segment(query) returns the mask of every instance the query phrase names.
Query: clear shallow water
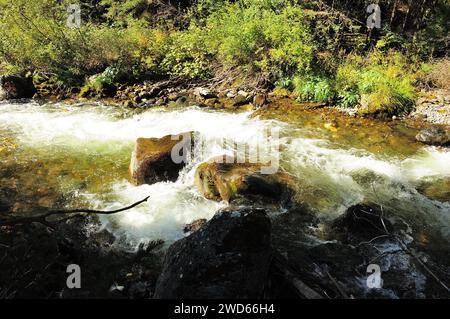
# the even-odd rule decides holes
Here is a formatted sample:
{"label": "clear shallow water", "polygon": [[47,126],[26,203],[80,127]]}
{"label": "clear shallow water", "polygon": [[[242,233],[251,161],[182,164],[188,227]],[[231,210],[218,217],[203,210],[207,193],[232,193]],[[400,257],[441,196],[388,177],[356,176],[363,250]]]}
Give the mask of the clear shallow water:
{"label": "clear shallow water", "polygon": [[[196,190],[193,184],[193,177],[196,166],[211,157],[229,151],[232,143],[222,144],[224,140],[254,144],[267,128],[279,128],[281,132],[281,167],[300,179],[298,197],[324,218],[335,218],[349,207],[362,201],[372,201],[394,209],[399,216],[412,222],[418,228],[431,229],[448,240],[450,236],[450,202],[429,199],[415,189],[423,183],[450,177],[450,151],[420,146],[412,142],[408,132],[400,128],[358,125],[339,123],[338,128],[331,130],[325,125],[331,116],[318,113],[308,114],[293,121],[287,121],[283,118],[264,116],[252,118],[249,113],[233,114],[192,108],[179,110],[150,110],[140,114],[127,113],[116,108],[97,105],[48,105],[24,104],[18,105],[0,104],[0,178],[2,195],[12,201],[12,209],[15,214],[32,212],[38,207],[66,206],[71,207],[90,207],[98,209],[112,209],[125,206],[151,195],[149,202],[125,213],[102,218],[103,225],[112,230],[124,240],[133,245],[146,240],[162,239],[170,242],[183,237],[183,225],[200,218],[209,218],[224,204],[205,200]],[[207,142],[205,151],[192,160],[175,183],[161,183],[136,187],[129,182],[128,169],[131,152],[138,137],[159,137],[197,130]],[[389,130],[389,136],[384,135]]]}

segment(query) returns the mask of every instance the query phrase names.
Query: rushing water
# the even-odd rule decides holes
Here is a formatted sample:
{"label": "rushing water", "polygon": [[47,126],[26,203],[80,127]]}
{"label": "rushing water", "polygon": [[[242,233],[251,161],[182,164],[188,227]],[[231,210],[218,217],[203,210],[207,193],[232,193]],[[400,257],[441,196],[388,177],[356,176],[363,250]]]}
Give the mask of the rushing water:
{"label": "rushing water", "polygon": [[[307,112],[292,115],[288,121],[286,112],[263,114],[259,117],[251,116],[249,112],[236,114],[192,108],[177,110],[154,109],[141,113],[128,113],[120,109],[101,105],[72,105],[50,104],[42,106],[31,104],[0,104],[0,207],[8,207],[14,214],[34,212],[39,207],[52,207],[59,206],[74,207],[87,206],[98,209],[112,209],[122,207],[151,195],[149,202],[124,213],[102,219],[103,224],[125,241],[134,245],[145,240],[163,239],[170,242],[183,236],[183,225],[199,218],[209,218],[224,204],[206,200],[194,188],[193,177],[196,166],[210,157],[224,153],[223,138],[238,142],[255,143],[256,137],[268,128],[278,127],[281,132],[281,167],[298,178],[300,182],[297,197],[324,218],[333,218],[345,212],[347,208],[363,201],[371,201],[394,209],[399,216],[413,222],[415,226],[433,230],[447,240],[450,236],[450,204],[447,199],[436,200],[423,195],[416,190],[420,185],[450,179],[450,151],[417,145],[411,137],[413,133],[403,126],[392,127],[381,123],[369,124],[360,120],[345,120],[331,113]],[[188,164],[176,182],[135,187],[129,182],[128,169],[131,152],[138,137],[159,137],[189,131],[198,131],[207,142],[207,149]],[[333,126],[327,125],[331,116],[334,122]],[[448,194],[450,189],[438,189]]]}

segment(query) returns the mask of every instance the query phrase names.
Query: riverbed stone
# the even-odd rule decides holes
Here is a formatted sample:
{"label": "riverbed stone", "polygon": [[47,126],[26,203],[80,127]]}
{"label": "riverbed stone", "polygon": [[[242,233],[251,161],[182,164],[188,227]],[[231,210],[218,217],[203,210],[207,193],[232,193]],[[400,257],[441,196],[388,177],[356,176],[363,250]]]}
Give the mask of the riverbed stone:
{"label": "riverbed stone", "polygon": [[197,188],[206,198],[211,200],[231,202],[241,198],[247,198],[255,200],[260,200],[264,202],[278,203],[282,203],[286,204],[292,200],[292,196],[295,188],[295,180],[288,174],[280,171],[273,174],[263,174],[263,164],[243,163],[238,163],[236,159],[230,156],[220,156],[212,159],[207,162],[200,165],[195,172],[195,184]]}
{"label": "riverbed stone", "polygon": [[240,106],[252,103],[253,101],[253,96],[250,95],[250,94],[243,92],[240,91],[232,101],[233,102],[233,106],[237,107]]}
{"label": "riverbed stone", "polygon": [[31,76],[27,76],[20,74],[13,74],[15,75],[1,76],[0,79],[0,101],[2,100],[13,99],[32,98],[36,92],[36,89],[33,83],[33,80]]}
{"label": "riverbed stone", "polygon": [[424,129],[417,134],[416,139],[420,142],[425,143],[423,144],[442,146],[450,143],[450,127],[446,127],[438,125],[434,125],[429,128]]}
{"label": "riverbed stone", "polygon": [[216,98],[218,97],[216,93],[209,89],[207,88],[199,87],[194,90],[194,96],[198,97],[196,98],[209,99]]}
{"label": "riverbed stone", "polygon": [[450,89],[434,89],[426,91],[424,90],[419,93],[420,97],[416,103],[415,111],[411,115],[415,118],[421,118],[428,122],[435,124],[450,125]]}
{"label": "riverbed stone", "polygon": [[[139,138],[136,143],[135,149],[132,155],[130,166],[130,171],[133,181],[136,185],[149,184],[165,181],[176,181],[179,175],[180,170],[185,166],[186,160],[193,148],[193,142],[195,138],[195,132],[190,132],[177,135],[170,135],[160,138]],[[177,155],[178,159],[173,159],[173,155]]]}
{"label": "riverbed stone", "polygon": [[187,237],[176,242],[168,249],[161,274],[157,282],[154,298],[159,299],[205,299],[257,299],[262,297],[268,274],[271,258],[270,238],[271,228],[271,222],[264,210],[251,208],[237,209],[230,208],[219,212],[205,225],[198,231]]}
{"label": "riverbed stone", "polygon": [[204,105],[207,107],[213,108],[220,103],[219,99],[215,98],[209,98],[204,101]]}
{"label": "riverbed stone", "polygon": [[420,193],[433,200],[436,200],[442,202],[450,202],[450,177],[442,177],[444,178],[433,179],[435,180],[426,181],[422,182],[417,188]]}

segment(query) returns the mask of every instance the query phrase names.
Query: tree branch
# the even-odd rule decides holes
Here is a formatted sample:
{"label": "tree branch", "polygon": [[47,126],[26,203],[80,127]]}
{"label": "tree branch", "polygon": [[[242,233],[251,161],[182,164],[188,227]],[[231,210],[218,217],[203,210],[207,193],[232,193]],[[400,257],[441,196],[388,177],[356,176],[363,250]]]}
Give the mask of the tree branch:
{"label": "tree branch", "polygon": [[50,211],[44,214],[38,216],[15,218],[3,221],[0,221],[0,226],[11,226],[21,224],[37,222],[45,225],[50,227],[50,224],[47,218],[52,216],[72,214],[78,214],[64,219],[65,220],[81,216],[80,214],[93,215],[93,214],[102,215],[110,215],[115,214],[129,210],[135,207],[140,205],[148,200],[151,197],[149,196],[139,201],[126,207],[115,210],[109,211],[104,211],[88,209],[61,210]]}

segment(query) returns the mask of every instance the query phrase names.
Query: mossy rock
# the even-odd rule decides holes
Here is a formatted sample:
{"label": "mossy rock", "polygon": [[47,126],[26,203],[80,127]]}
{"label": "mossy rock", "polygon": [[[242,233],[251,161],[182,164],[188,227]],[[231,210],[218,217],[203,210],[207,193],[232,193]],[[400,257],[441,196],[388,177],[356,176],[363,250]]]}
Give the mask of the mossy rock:
{"label": "mossy rock", "polygon": [[244,198],[258,200],[265,202],[287,204],[293,200],[292,196],[296,187],[296,183],[292,176],[280,171],[274,174],[262,174],[264,165],[260,164],[246,163],[238,163],[233,157],[227,156],[220,156],[214,158],[207,162],[200,165],[195,172],[195,184],[199,191],[208,199],[218,201],[222,201],[230,202]]}

